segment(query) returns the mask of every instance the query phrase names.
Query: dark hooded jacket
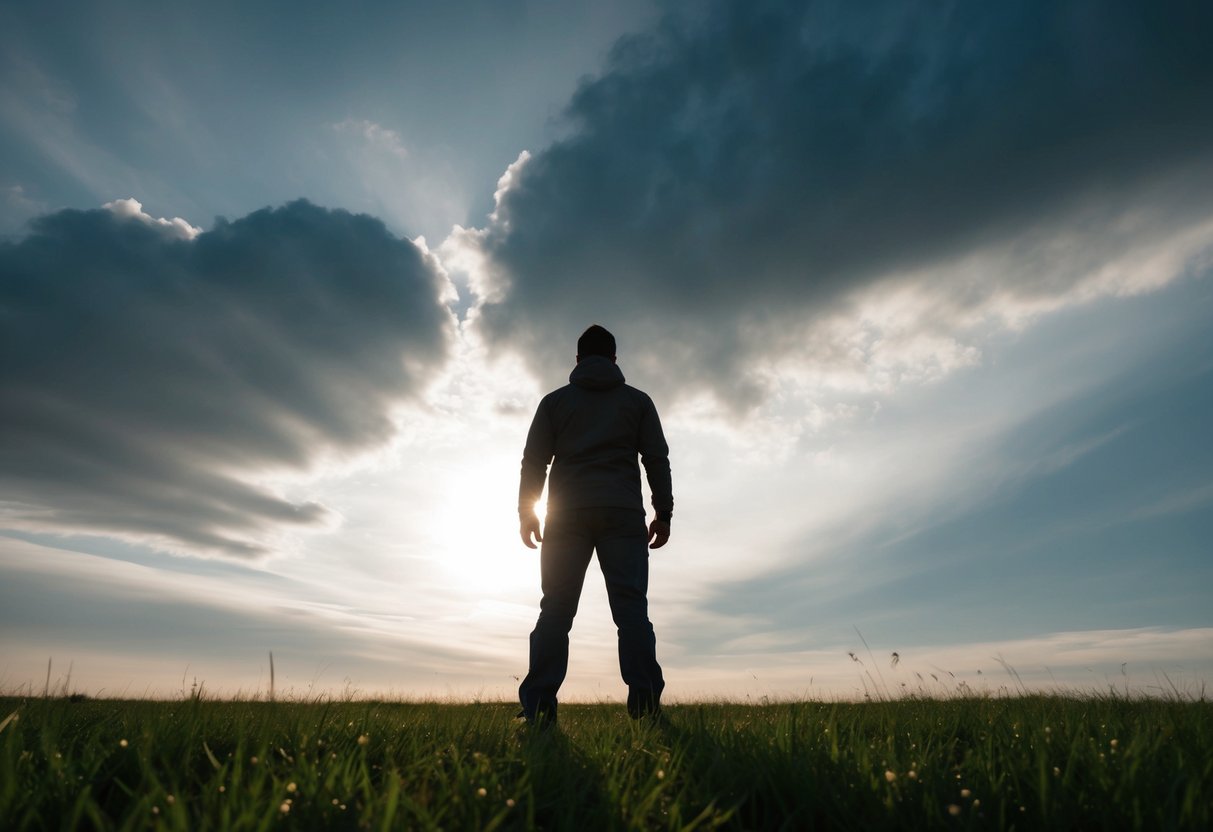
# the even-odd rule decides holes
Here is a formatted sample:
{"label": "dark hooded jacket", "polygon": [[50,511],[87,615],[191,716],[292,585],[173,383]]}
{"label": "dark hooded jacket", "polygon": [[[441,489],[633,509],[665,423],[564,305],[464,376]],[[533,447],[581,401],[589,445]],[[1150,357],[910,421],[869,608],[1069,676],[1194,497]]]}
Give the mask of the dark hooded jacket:
{"label": "dark hooded jacket", "polygon": [[644,509],[638,460],[645,466],[655,511],[672,513],[673,503],[668,448],[654,403],[647,394],[624,383],[624,375],[612,360],[599,356],[585,356],[569,375],[570,383],[542,398],[530,428],[522,460],[519,496],[519,513],[529,512],[540,496],[551,463],[548,503],[549,511],[570,508],[613,507]]}

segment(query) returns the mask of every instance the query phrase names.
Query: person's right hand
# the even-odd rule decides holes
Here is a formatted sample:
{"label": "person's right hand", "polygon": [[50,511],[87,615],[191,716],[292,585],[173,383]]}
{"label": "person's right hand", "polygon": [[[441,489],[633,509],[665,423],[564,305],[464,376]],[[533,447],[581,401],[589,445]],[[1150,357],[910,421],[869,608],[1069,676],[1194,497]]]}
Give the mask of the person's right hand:
{"label": "person's right hand", "polygon": [[649,544],[652,549],[660,548],[668,542],[671,532],[669,523],[663,520],[654,519],[649,526]]}
{"label": "person's right hand", "polygon": [[540,519],[534,513],[520,516],[520,536],[523,542],[528,548],[537,549],[536,543],[532,541],[532,534],[535,541],[542,543],[543,538],[541,532]]}

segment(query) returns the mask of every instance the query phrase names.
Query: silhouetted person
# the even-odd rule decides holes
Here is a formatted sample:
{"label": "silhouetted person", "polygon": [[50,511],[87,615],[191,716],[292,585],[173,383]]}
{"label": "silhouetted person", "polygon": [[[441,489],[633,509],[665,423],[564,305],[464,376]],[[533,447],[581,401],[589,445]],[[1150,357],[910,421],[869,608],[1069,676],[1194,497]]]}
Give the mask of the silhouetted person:
{"label": "silhouetted person", "polygon": [[[655,636],[647,611],[648,547],[661,548],[669,540],[673,503],[668,448],[654,404],[648,395],[626,384],[617,363],[614,335],[594,324],[577,341],[577,363],[566,385],[542,398],[528,433],[522,462],[519,495],[520,536],[532,550],[541,541],[542,598],[538,620],[530,638],[529,670],[519,689],[523,715],[528,721],[555,722],[557,710],[557,693],[567,673],[569,634],[577,609],[587,567],[595,550],[605,579],[612,615],[618,630],[620,672],[628,688],[628,713],[635,718],[658,712],[664,681],[655,653]],[[645,467],[656,517],[646,528],[638,457]],[[546,522],[542,533],[534,508],[543,488],[551,462]]]}

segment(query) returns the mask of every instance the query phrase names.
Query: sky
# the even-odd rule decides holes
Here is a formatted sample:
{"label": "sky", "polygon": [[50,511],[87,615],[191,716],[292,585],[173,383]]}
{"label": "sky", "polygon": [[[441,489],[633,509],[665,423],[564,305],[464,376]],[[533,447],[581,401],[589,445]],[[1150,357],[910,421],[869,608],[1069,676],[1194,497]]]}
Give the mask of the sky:
{"label": "sky", "polygon": [[[278,694],[512,699],[539,602],[538,556],[519,542],[515,509],[521,448],[538,399],[567,381],[579,332],[596,322],[615,332],[623,374],[656,401],[671,448],[675,501],[672,542],[651,554],[650,609],[671,701],[1071,690],[1195,696],[1213,682],[1213,104],[1213,9],[1203,4],[722,2],[176,3],[48,3],[0,6],[0,691],[68,689],[104,696],[266,695],[272,654]],[[574,631],[566,699],[623,701],[606,594],[593,564]]]}

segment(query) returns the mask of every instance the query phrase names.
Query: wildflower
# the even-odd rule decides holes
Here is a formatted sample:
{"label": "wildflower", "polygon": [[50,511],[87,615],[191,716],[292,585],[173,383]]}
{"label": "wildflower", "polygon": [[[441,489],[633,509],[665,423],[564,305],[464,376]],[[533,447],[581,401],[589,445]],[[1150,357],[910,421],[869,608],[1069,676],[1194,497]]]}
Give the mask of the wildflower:
{"label": "wildflower", "polygon": [[217,790],[221,793],[225,793],[226,789],[224,785],[220,785]]}
{"label": "wildflower", "polygon": [[250,764],[253,765],[257,765],[259,761],[258,757],[256,756],[251,756],[250,759]]}
{"label": "wildflower", "polygon": [[980,801],[979,799],[975,799],[972,802],[972,806],[977,809],[980,805]]}
{"label": "wildflower", "polygon": [[369,742],[369,735],[363,734],[358,737],[357,741],[358,745],[362,746],[366,746]]}
{"label": "wildflower", "polygon": [[1118,747],[1118,739],[1114,738],[1110,740],[1110,746],[1114,749]]}
{"label": "wildflower", "polygon": [[291,805],[287,802],[283,802],[279,807],[279,811],[283,814],[289,813],[291,809]]}
{"label": "wildflower", "polygon": [[477,791],[477,796],[482,798],[487,796],[487,791],[485,787],[480,787]]}
{"label": "wildflower", "polygon": [[1055,777],[1060,775],[1061,772],[1059,767],[1055,766],[1053,768],[1053,773]]}
{"label": "wildflower", "polygon": [[967,798],[971,796],[971,790],[966,788],[962,789],[960,793],[962,798]]}
{"label": "wildflower", "polygon": [[656,776],[658,780],[664,779],[665,775],[665,774],[664,770],[660,770],[660,769],[656,771]]}
{"label": "wildflower", "polygon": [[175,803],[175,798],[173,794],[168,794],[165,799],[167,804],[172,805]]}
{"label": "wildflower", "polygon": [[339,800],[337,798],[333,798],[331,801],[332,805],[336,806],[339,804]]}
{"label": "wildflower", "polygon": [[124,748],[128,747],[129,744],[127,739],[123,738],[119,742],[120,747]]}
{"label": "wildflower", "polygon": [[891,770],[886,770],[884,774],[885,778],[887,782],[892,783],[897,779],[896,773]]}
{"label": "wildflower", "polygon": [[513,808],[516,804],[514,799],[511,798],[506,800],[506,804],[508,808]]}
{"label": "wildflower", "polygon": [[151,810],[152,814],[157,815],[159,814],[160,810],[158,806],[153,806]]}
{"label": "wildflower", "polygon": [[916,780],[918,775],[916,770],[911,770],[907,772],[907,777],[912,780]]}
{"label": "wildflower", "polygon": [[961,812],[961,807],[956,804],[950,804],[947,808],[948,813],[952,816],[958,816]]}
{"label": "wildflower", "polygon": [[287,785],[286,789],[289,793],[293,793],[297,791],[297,785],[295,782],[291,782]]}

